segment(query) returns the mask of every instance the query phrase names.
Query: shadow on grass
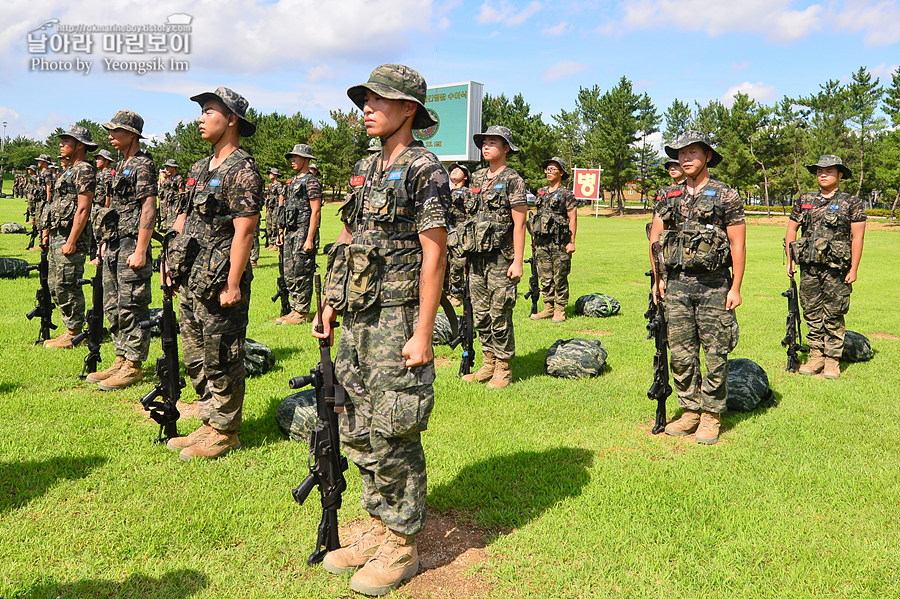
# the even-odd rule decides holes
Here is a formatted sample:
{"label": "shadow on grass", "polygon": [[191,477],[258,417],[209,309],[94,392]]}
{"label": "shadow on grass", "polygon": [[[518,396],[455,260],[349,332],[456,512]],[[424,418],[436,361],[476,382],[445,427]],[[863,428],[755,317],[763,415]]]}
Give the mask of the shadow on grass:
{"label": "shadow on grass", "polygon": [[193,570],[183,569],[167,573],[157,579],[141,574],[133,574],[122,581],[95,579],[83,580],[66,584],[61,584],[54,582],[44,582],[27,590],[24,594],[16,596],[21,599],[74,599],[78,598],[107,599],[147,598],[156,597],[168,599],[180,599],[190,597],[209,586],[209,579],[207,575]]}
{"label": "shadow on grass", "polygon": [[240,437],[242,447],[256,447],[272,442],[288,440],[286,436],[281,432],[277,425],[276,416],[278,408],[287,396],[297,391],[289,389],[286,384],[284,395],[280,396],[271,396],[268,400],[265,412],[258,417],[250,420],[244,420],[241,427]]}
{"label": "shadow on grass", "polygon": [[452,510],[472,514],[478,524],[507,532],[525,525],[548,508],[569,497],[577,496],[590,479],[588,471],[593,461],[593,452],[580,448],[558,447],[544,451],[520,451],[512,454],[496,456],[464,467],[451,482],[439,485],[428,493],[428,504],[440,511]]}
{"label": "shadow on grass", "polygon": [[537,376],[546,375],[544,368],[546,353],[549,348],[549,344],[546,348],[541,348],[526,354],[517,353],[513,359],[511,364],[511,368],[513,373],[513,382],[518,381]]}
{"label": "shadow on grass", "polygon": [[10,393],[14,391],[20,387],[19,383],[8,381],[0,382],[0,394]]}
{"label": "shadow on grass", "polygon": [[63,456],[41,461],[34,460],[0,464],[0,513],[21,507],[43,494],[60,479],[72,480],[86,477],[91,470],[103,465],[107,459],[100,456],[87,456],[77,457]]}
{"label": "shadow on grass", "polygon": [[720,432],[721,434],[739,426],[739,424],[748,419],[765,413],[770,409],[778,406],[781,402],[783,395],[777,391],[772,390],[772,398],[768,401],[762,403],[750,412],[744,412],[730,411],[722,416]]}

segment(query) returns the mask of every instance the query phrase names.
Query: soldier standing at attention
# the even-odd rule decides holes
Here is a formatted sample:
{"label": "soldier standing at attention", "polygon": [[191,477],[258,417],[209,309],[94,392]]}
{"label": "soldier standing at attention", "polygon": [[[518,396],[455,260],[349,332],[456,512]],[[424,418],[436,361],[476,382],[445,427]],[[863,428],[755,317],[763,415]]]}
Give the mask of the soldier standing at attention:
{"label": "soldier standing at attention", "polygon": [[424,527],[426,504],[426,465],[421,439],[434,404],[434,369],[432,339],[435,316],[440,301],[446,261],[446,211],[449,206],[448,174],[435,155],[412,137],[412,131],[436,124],[424,106],[427,86],[421,75],[407,66],[387,64],[374,69],[367,83],[349,88],[348,95],[363,112],[367,134],[382,139],[382,150],[356,163],[341,218],[345,225],[330,253],[331,268],[326,281],[326,302],[322,315],[325,330],[313,333],[317,338],[330,338],[337,313],[343,313],[343,325],[335,362],[336,377],[347,390],[347,404],[339,420],[342,445],[349,460],[358,466],[362,479],[362,506],[371,516],[370,529],[356,542],[327,554],[322,566],[335,575],[360,569],[350,581],[350,589],[367,595],[382,596],[416,574],[419,566],[415,537]]}
{"label": "soldier standing at attention", "polygon": [[157,173],[150,155],[141,149],[139,141],[142,137],[143,118],[134,112],[120,109],[104,127],[108,130],[111,144],[124,155],[112,172],[109,194],[109,209],[98,210],[97,219],[108,224],[100,241],[103,266],[104,309],[115,349],[116,359],[110,368],[88,375],[86,381],[98,383],[99,389],[109,391],[123,389],[142,380],[142,363],[147,359],[150,340],[149,331],[140,328],[139,323],[149,319],[152,268],[150,252],[151,237],[156,220]]}
{"label": "soldier standing at attention", "polygon": [[277,250],[278,224],[277,214],[278,210],[279,196],[281,195],[282,187],[278,180],[281,171],[274,167],[269,170],[268,175],[270,183],[266,189],[265,214],[265,219],[266,235],[268,242],[267,250]]}
{"label": "soldier standing at attention", "polygon": [[[696,442],[713,445],[718,439],[721,414],[726,411],[727,385],[727,356],[738,343],[739,329],[734,309],[742,303],[740,292],[744,272],[746,251],[746,227],[742,202],[736,191],[709,175],[708,169],[720,163],[722,158],[712,145],[708,135],[694,131],[687,131],[673,143],[664,147],[668,156],[677,158],[687,178],[656,205],[650,235],[652,259],[652,243],[659,241],[667,272],[665,279],[659,280],[658,293],[665,301],[672,374],[683,415],[665,428],[666,434],[680,436],[696,432]],[[699,354],[701,345],[704,349],[707,372],[702,378]]]}
{"label": "soldier standing at attention", "polygon": [[487,383],[489,388],[496,389],[507,387],[512,377],[510,363],[515,353],[515,345],[512,315],[516,300],[518,282],[522,276],[527,214],[524,179],[507,164],[507,154],[519,151],[512,141],[510,129],[492,124],[484,133],[474,135],[475,142],[489,166],[474,172],[470,188],[470,199],[467,217],[458,234],[467,260],[474,324],[482,344],[484,364],[478,371],[465,375],[462,380]]}
{"label": "soldier standing at attention", "polygon": [[30,165],[27,169],[27,179],[25,184],[24,191],[27,202],[28,219],[25,224],[35,224],[36,220],[36,204],[35,200],[36,192],[36,173],[37,169],[34,165]]}
{"label": "soldier standing at attention", "polygon": [[86,153],[97,149],[89,130],[80,126],[70,126],[65,133],[59,135],[61,154],[72,164],[56,182],[54,197],[49,209],[49,236],[45,243],[49,242],[49,285],[52,297],[59,309],[66,331],[56,338],[44,341],[44,346],[50,348],[73,348],[72,339],[83,330],[85,314],[85,299],[79,280],[83,275],[86,255],[90,248],[90,234],[87,226],[96,182],[94,166],[86,160]]}
{"label": "soldier standing at attention", "polygon": [[568,177],[566,163],[560,157],[554,157],[542,163],[549,185],[538,190],[535,213],[531,217],[530,229],[534,242],[532,259],[535,260],[545,305],[544,310],[530,316],[536,320],[552,317],[553,322],[565,322],[565,310],[569,296],[568,277],[571,267],[571,256],[575,249],[575,240],[577,225],[577,204],[573,191],[561,185],[562,180]]}
{"label": "soldier standing at attention", "polygon": [[160,210],[163,211],[162,218],[162,228],[164,231],[172,228],[174,224],[177,214],[181,212],[181,206],[183,195],[185,192],[185,183],[184,179],[178,172],[179,164],[173,159],[169,159],[164,164],[166,176],[165,182],[160,187],[160,193],[161,199],[160,206]]}
{"label": "soldier standing at attention", "polygon": [[[866,226],[866,213],[860,200],[839,189],[840,179],[850,179],[851,172],[836,155],[822,155],[816,164],[808,165],[807,170],[818,178],[819,191],[803,194],[794,202],[784,241],[788,249],[787,274],[793,279],[795,265],[799,264],[801,269],[799,299],[808,328],[809,361],[799,369],[800,374],[813,375],[824,371],[824,378],[835,379],[840,377],[839,360],[842,354],[845,331],[844,316],[849,308],[850,297],[861,257]],[[797,234],[801,226],[804,232],[798,241]]]}
{"label": "soldier standing at attention", "polygon": [[[43,240],[45,233],[48,229],[49,203],[52,196],[52,186],[56,182],[50,167],[51,157],[46,154],[41,154],[37,159],[38,175],[37,173],[34,190],[35,218],[38,230],[41,232],[41,240]],[[36,244],[33,249],[40,250],[42,244]]]}
{"label": "soldier standing at attention", "polygon": [[284,278],[289,294],[291,312],[275,320],[277,324],[292,325],[310,321],[310,309],[316,265],[315,260],[319,240],[318,231],[320,221],[322,200],[322,186],[318,178],[309,171],[309,162],[313,159],[311,146],[297,143],[285,156],[291,163],[297,174],[285,183],[279,201],[279,212],[281,216],[278,244],[283,254]]}
{"label": "soldier standing at attention", "polygon": [[[458,232],[452,232],[448,238],[448,254],[447,285],[448,297],[452,305],[459,307],[462,303],[462,293],[465,283],[465,260],[460,247]],[[466,166],[458,163],[453,163],[448,167],[451,189],[451,207],[452,225],[461,224],[465,218],[466,210],[465,204],[470,180],[470,171]]]}
{"label": "soldier standing at attention", "polygon": [[[257,127],[246,119],[247,99],[228,88],[220,87],[213,92],[202,93],[189,98],[201,106],[199,125],[201,136],[213,145],[213,154],[193,164],[187,183],[188,192],[183,212],[177,217],[174,228],[179,233],[167,255],[168,269],[181,292],[179,304],[185,367],[197,395],[202,426],[188,436],[171,439],[166,446],[186,461],[199,458],[215,459],[240,446],[238,431],[241,425],[245,386],[244,350],[253,274],[248,261],[263,199],[263,182],[253,157],[239,146],[241,138],[252,136]],[[193,261],[184,249],[195,244],[198,250]]]}

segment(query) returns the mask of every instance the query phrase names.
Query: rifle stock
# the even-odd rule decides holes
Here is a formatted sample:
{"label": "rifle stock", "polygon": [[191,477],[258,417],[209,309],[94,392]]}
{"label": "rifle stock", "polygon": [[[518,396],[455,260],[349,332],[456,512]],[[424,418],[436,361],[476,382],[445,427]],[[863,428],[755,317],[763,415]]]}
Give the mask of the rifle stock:
{"label": "rifle stock", "polygon": [[102,360],[100,352],[101,343],[106,331],[103,325],[104,314],[103,309],[103,290],[102,277],[103,261],[99,259],[95,275],[92,279],[79,279],[79,285],[92,285],[92,306],[87,310],[86,317],[87,329],[73,338],[73,346],[77,346],[87,339],[88,351],[80,377],[84,379],[89,374],[97,371],[97,366]]}
{"label": "rifle stock", "polygon": [[283,259],[284,249],[283,245],[278,248],[279,252],[279,275],[277,279],[277,288],[276,293],[272,296],[271,301],[276,303],[280,298],[281,304],[281,312],[280,316],[285,316],[291,312],[289,296],[284,275],[284,263]]}
{"label": "rifle stock", "polygon": [[787,298],[788,302],[788,315],[786,321],[786,334],[781,344],[787,351],[787,364],[785,370],[789,372],[797,372],[800,365],[800,360],[798,352],[807,352],[809,349],[802,345],[802,340],[800,326],[801,317],[797,287],[793,277],[790,277],[790,282],[789,289],[782,293],[783,297]]}
{"label": "rifle stock", "polygon": [[463,315],[459,322],[458,331],[458,336],[451,341],[449,345],[452,350],[461,344],[463,345],[463,353],[458,374],[459,377],[469,374],[474,363],[474,337],[475,337],[473,312],[468,279],[468,264],[466,264],[464,272],[464,285],[462,291],[462,295]]}
{"label": "rifle stock", "polygon": [[654,301],[658,287],[658,280],[662,280],[665,276],[664,264],[662,259],[660,246],[658,242],[652,244],[651,249],[653,257],[654,269],[645,274],[650,277],[651,285],[647,310],[644,317],[648,319],[647,329],[648,333],[648,339],[654,339],[656,349],[653,360],[654,372],[653,382],[647,393],[649,399],[657,401],[657,405],[654,425],[652,429],[652,434],[658,434],[664,431],[666,424],[666,400],[672,392],[672,388],[669,382],[667,323],[662,298],[658,298],[658,302]]}

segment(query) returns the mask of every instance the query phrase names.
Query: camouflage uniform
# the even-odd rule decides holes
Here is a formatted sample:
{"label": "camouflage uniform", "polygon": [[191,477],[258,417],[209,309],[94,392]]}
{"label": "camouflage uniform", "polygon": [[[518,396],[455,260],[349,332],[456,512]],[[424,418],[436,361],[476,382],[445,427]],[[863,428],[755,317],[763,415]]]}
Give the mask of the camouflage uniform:
{"label": "camouflage uniform", "polygon": [[48,279],[52,298],[58,307],[64,324],[69,331],[80,331],[84,324],[85,312],[85,299],[79,280],[83,276],[85,258],[90,246],[90,228],[87,223],[77,239],[75,252],[67,256],[62,254],[62,248],[67,242],[73,226],[78,203],[78,194],[93,193],[96,183],[96,168],[89,162],[82,160],[66,170],[56,182],[54,198],[49,208],[50,234],[50,242]]}
{"label": "camouflage uniform", "polygon": [[[452,296],[461,297],[461,291],[465,284],[465,258],[460,247],[458,233],[454,230],[448,237],[448,260],[446,282],[445,286]],[[452,227],[463,222],[465,216],[465,205],[469,190],[468,186],[451,190],[451,201],[449,213]]]}
{"label": "camouflage uniform", "polygon": [[284,238],[282,246],[285,284],[288,290],[291,309],[301,314],[308,314],[310,310],[316,264],[315,260],[319,242],[318,229],[314,237],[314,248],[310,253],[302,250],[308,234],[312,212],[310,202],[317,199],[321,201],[322,195],[322,184],[315,175],[308,173],[304,175],[297,175],[287,181],[283,189],[284,203],[279,211],[281,218],[279,225],[284,230]]}
{"label": "camouflage uniform", "polygon": [[173,227],[177,214],[181,212],[182,195],[180,190],[184,187],[185,183],[184,179],[181,174],[177,174],[167,177],[160,187],[160,205],[159,209],[162,214],[162,229],[167,230]]}
{"label": "camouflage uniform", "polygon": [[262,200],[262,181],[255,161],[244,149],[238,149],[213,171],[208,171],[212,155],[193,164],[187,183],[185,207],[186,218],[181,240],[192,239],[198,249],[195,257],[181,266],[187,274],[179,281],[181,292],[179,305],[185,367],[198,396],[200,420],[218,430],[232,432],[240,429],[245,388],[244,346],[250,301],[252,270],[247,264],[240,281],[241,300],[229,307],[221,307],[219,294],[227,279],[230,266],[229,256],[234,235],[234,218],[258,216]]}
{"label": "camouflage uniform", "polygon": [[24,189],[25,196],[27,201],[28,220],[33,220],[37,223],[36,206],[36,198],[37,176],[36,174],[29,174],[27,177]]}
{"label": "camouflage uniform", "polygon": [[541,294],[545,303],[554,303],[558,306],[566,306],[569,298],[568,276],[571,268],[571,255],[566,250],[566,246],[571,240],[568,212],[577,208],[574,192],[560,184],[555,191],[551,192],[548,185],[538,190],[535,213],[530,218],[530,229],[533,240],[533,260],[535,260],[541,287]]}
{"label": "camouflage uniform", "polygon": [[[401,350],[414,332],[418,317],[419,285],[422,250],[418,235],[431,228],[446,228],[450,193],[448,174],[435,156],[418,141],[411,143],[387,170],[380,172],[381,152],[356,163],[341,220],[353,231],[352,244],[335,244],[328,259],[332,265],[326,283],[327,301],[344,315],[335,363],[336,377],[346,389],[348,398],[346,410],[340,417],[341,441],[348,458],[358,466],[363,482],[362,505],[372,515],[382,519],[389,529],[409,536],[417,533],[425,526],[426,468],[420,432],[425,431],[434,402],[433,382],[435,377],[434,363],[407,368]],[[347,273],[347,263],[360,275]]]}
{"label": "camouflage uniform", "polygon": [[[493,352],[496,358],[507,361],[514,357],[515,345],[512,315],[517,296],[517,281],[510,280],[506,273],[513,262],[513,229],[512,208],[527,205],[524,180],[515,170],[507,166],[492,179],[488,179],[488,168],[483,168],[473,173],[465,221],[458,231],[469,264],[469,282],[473,311],[474,325],[479,334],[483,350]],[[492,231],[482,240],[477,240],[478,223],[492,223]]]}
{"label": "camouflage uniform", "polygon": [[[717,179],[710,178],[707,184],[693,196],[689,196],[686,183],[675,185],[654,208],[666,227],[659,237],[667,268],[665,305],[673,379],[682,409],[722,414],[726,411],[727,385],[727,356],[738,343],[739,331],[735,311],[725,309],[727,293],[731,286],[730,251],[726,228],[744,222],[743,204],[737,192]],[[707,373],[702,378],[699,355],[701,344],[704,350]]]}
{"label": "camouflage uniform", "polygon": [[790,219],[802,227],[802,237],[791,245],[792,252],[801,269],[799,297],[808,330],[807,340],[809,348],[819,350],[828,358],[841,360],[845,331],[844,315],[848,312],[852,285],[844,281],[851,264],[851,223],[866,222],[866,214],[860,199],[838,189],[831,198],[825,198],[818,192],[801,194],[794,202]]}
{"label": "camouflage uniform", "polygon": [[34,202],[35,208],[35,221],[39,230],[43,230],[49,228],[49,212],[48,210],[51,197],[47,190],[48,184],[51,188],[56,181],[49,168],[45,168],[36,177],[35,192],[34,190],[35,198]]}
{"label": "camouflage uniform", "polygon": [[274,245],[278,235],[278,220],[277,216],[278,208],[278,199],[282,192],[282,185],[277,180],[266,187],[265,214],[266,220],[265,224],[266,230],[266,235],[269,245]]}

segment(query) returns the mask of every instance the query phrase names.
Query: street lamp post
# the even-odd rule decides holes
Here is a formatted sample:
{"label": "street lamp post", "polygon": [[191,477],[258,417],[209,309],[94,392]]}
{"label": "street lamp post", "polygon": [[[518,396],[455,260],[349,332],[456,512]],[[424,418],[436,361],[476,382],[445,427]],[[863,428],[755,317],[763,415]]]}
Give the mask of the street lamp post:
{"label": "street lamp post", "polygon": [[[6,134],[5,132],[7,124],[7,121],[2,121],[2,137],[0,137],[0,153],[5,153],[5,146]],[[0,163],[0,193],[2,193],[2,187],[4,170],[5,162],[5,157]]]}

